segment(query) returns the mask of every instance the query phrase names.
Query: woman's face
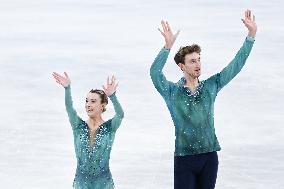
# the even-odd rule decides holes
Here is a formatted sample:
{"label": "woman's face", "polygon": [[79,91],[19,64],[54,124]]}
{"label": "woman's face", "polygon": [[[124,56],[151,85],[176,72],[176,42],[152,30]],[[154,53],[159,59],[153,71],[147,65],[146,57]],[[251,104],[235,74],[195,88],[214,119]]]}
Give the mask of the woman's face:
{"label": "woman's face", "polygon": [[99,95],[96,93],[88,93],[86,99],[85,108],[87,113],[89,117],[94,117],[102,114],[104,108],[106,104],[105,103],[101,103],[101,99]]}

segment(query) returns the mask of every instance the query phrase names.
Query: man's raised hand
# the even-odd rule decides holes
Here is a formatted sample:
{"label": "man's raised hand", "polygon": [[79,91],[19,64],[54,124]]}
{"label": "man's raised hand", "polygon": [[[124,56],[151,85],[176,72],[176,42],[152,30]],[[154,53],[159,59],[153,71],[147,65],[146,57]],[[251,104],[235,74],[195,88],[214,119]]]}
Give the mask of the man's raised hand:
{"label": "man's raised hand", "polygon": [[245,11],[245,15],[244,19],[242,19],[243,22],[248,29],[248,36],[253,37],[255,37],[257,30],[257,26],[255,22],[255,16],[253,15],[252,14],[251,10],[247,10]]}
{"label": "man's raised hand", "polygon": [[180,30],[178,30],[176,34],[173,34],[173,33],[169,24],[167,21],[162,20],[161,23],[163,30],[163,32],[159,27],[158,29],[164,37],[165,39],[165,44],[166,42],[165,47],[167,49],[171,49],[176,39],[180,32]]}

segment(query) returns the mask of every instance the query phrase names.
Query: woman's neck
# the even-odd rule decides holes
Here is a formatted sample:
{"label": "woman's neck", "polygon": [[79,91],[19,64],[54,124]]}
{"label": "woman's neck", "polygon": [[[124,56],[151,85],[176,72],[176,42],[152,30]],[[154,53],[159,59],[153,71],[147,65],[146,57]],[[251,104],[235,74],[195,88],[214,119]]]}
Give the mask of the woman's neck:
{"label": "woman's neck", "polygon": [[89,117],[88,122],[89,127],[93,127],[91,128],[97,127],[103,123],[104,121],[101,116],[98,116],[94,117]]}

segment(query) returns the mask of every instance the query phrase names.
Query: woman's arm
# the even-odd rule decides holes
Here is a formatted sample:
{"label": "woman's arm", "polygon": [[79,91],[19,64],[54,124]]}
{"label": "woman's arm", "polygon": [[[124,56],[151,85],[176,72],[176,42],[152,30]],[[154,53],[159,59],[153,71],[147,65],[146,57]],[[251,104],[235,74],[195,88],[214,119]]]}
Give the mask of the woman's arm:
{"label": "woman's arm", "polygon": [[109,77],[108,77],[106,86],[103,86],[104,91],[108,97],[109,97],[113,104],[115,111],[115,115],[112,120],[111,125],[111,130],[115,132],[118,128],[119,127],[124,116],[124,113],[122,108],[115,94],[118,84],[116,81],[115,75],[114,77],[113,75],[110,81]]}
{"label": "woman's arm", "polygon": [[110,97],[109,95],[110,100],[111,100],[114,107],[115,113],[115,115],[112,120],[111,125],[113,131],[116,131],[119,127],[123,118],[124,118],[124,113],[122,108],[117,98],[115,93],[113,93]]}
{"label": "woman's arm", "polygon": [[69,121],[73,129],[75,129],[78,125],[80,120],[75,109],[74,110],[73,103],[71,93],[71,85],[70,87],[71,82],[66,72],[64,72],[65,77],[55,72],[53,72],[53,77],[55,78],[56,82],[63,86],[65,89],[65,105],[66,109],[69,119]]}

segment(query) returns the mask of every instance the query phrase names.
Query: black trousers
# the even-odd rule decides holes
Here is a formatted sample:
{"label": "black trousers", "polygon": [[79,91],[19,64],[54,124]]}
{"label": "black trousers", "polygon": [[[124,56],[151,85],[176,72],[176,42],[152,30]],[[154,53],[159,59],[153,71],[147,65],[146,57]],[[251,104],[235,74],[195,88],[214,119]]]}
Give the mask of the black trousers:
{"label": "black trousers", "polygon": [[194,155],[179,156],[175,156],[174,161],[174,189],[214,189],[217,177],[218,167],[218,157],[217,152],[211,152],[207,153]]}

